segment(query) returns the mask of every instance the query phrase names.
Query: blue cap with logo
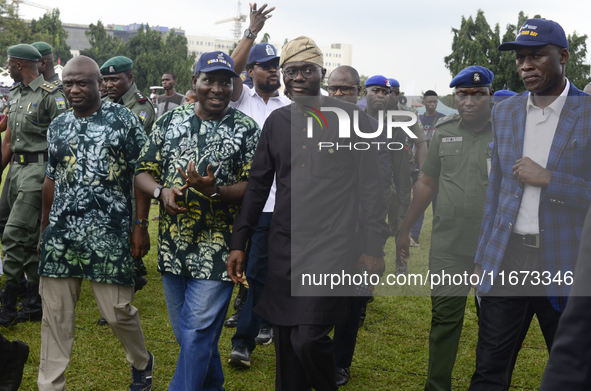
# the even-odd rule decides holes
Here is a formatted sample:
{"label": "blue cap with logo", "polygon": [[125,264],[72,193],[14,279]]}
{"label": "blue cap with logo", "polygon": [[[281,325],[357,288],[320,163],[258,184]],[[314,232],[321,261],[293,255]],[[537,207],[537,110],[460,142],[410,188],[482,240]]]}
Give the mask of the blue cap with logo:
{"label": "blue cap with logo", "polygon": [[490,86],[494,78],[494,74],[489,70],[481,66],[469,66],[461,71],[454,77],[449,86],[450,88],[457,87],[463,88],[486,87]]}
{"label": "blue cap with logo", "polygon": [[260,43],[254,46],[253,46],[250,52],[247,63],[257,62],[262,63],[267,62],[273,60],[280,60],[276,50],[274,46],[268,43]]}
{"label": "blue cap with logo", "polygon": [[231,73],[233,77],[240,77],[234,70],[234,62],[232,58],[225,53],[220,51],[214,52],[208,52],[202,54],[197,62],[194,73],[202,72],[207,73],[219,70],[223,70]]}
{"label": "blue cap with logo", "polygon": [[391,83],[391,87],[400,87],[400,83],[395,79],[393,78],[388,78],[388,79],[390,82]]}
{"label": "blue cap with logo", "polygon": [[541,46],[549,44],[553,44],[563,48],[569,48],[568,42],[563,28],[556,22],[541,18],[543,19],[529,19],[523,24],[518,33],[515,41],[503,43],[498,48],[498,50],[503,51],[513,50],[517,47],[522,46]]}
{"label": "blue cap with logo", "polygon": [[380,75],[376,75],[367,79],[366,84],[365,82],[365,87],[374,86],[380,86],[384,87],[391,88],[391,84],[389,80],[384,76]]}
{"label": "blue cap with logo", "polygon": [[493,98],[493,102],[499,102],[504,100],[512,96],[517,95],[517,93],[509,90],[499,90],[494,93]]}

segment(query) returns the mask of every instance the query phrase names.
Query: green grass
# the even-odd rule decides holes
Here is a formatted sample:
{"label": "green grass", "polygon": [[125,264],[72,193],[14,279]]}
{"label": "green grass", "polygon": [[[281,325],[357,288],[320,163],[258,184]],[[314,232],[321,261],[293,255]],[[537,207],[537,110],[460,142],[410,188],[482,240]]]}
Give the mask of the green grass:
{"label": "green grass", "polygon": [[[430,324],[430,299],[426,297],[378,297],[369,305],[367,319],[364,326],[359,332],[355,356],[351,370],[351,380],[344,390],[422,390],[426,376],[428,356],[428,336]],[[71,362],[66,372],[68,390],[126,390],[130,380],[130,372],[123,350],[109,328],[95,325],[99,315],[89,284],[85,281],[77,308],[76,334]],[[166,390],[173,375],[179,350],[169,323],[160,275],[156,271],[156,222],[151,222],[150,229],[152,249],[144,260],[149,271],[149,284],[137,294],[134,304],[139,310],[147,347],[155,356],[154,391]],[[237,370],[227,364],[234,329],[224,329],[219,344],[226,379],[225,388],[231,391],[274,391],[275,362],[273,346],[257,347],[251,358],[251,370]],[[534,322],[519,356],[513,378],[513,389],[535,389],[539,387],[548,355],[538,323]],[[473,299],[469,297],[461,341],[453,375],[453,389],[466,390],[474,368],[478,325]],[[29,344],[31,352],[24,373],[21,390],[35,390],[38,372],[40,343],[40,323],[24,323],[0,331],[10,340],[22,340]],[[425,273],[427,269],[431,216],[429,207],[420,239],[421,248],[411,250],[412,256],[408,271]],[[387,272],[394,272],[394,241],[392,237],[387,244]],[[157,215],[157,208],[152,207],[151,216]]]}

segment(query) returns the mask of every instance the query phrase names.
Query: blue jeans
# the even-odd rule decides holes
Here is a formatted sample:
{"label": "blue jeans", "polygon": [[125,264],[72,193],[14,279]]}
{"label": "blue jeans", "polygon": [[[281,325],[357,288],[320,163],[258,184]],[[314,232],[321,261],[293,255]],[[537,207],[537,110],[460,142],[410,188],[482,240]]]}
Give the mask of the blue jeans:
{"label": "blue jeans", "polygon": [[[418,240],[421,231],[424,219],[424,212],[423,212],[411,230],[411,235],[409,235],[413,238],[417,238]],[[437,193],[436,193],[432,201],[432,207],[433,215],[435,214],[435,210],[437,198]]]}
{"label": "blue jeans", "polygon": [[224,281],[194,279],[180,276],[169,273],[163,273],[162,278],[169,317],[175,336],[181,348],[178,359],[176,370],[168,390],[180,391],[199,390],[223,390],[224,379],[218,346],[221,331],[232,293],[233,283]]}
{"label": "blue jeans", "polygon": [[257,304],[262,294],[266,282],[268,267],[268,238],[273,212],[267,212],[261,214],[255,234],[252,236],[250,250],[247,256],[247,263],[246,276],[249,286],[247,297],[239,316],[235,333],[232,339],[232,347],[240,346],[244,346],[251,352],[255,349],[256,345],[254,339],[258,335],[261,324],[263,320],[261,316],[253,311],[254,306]]}

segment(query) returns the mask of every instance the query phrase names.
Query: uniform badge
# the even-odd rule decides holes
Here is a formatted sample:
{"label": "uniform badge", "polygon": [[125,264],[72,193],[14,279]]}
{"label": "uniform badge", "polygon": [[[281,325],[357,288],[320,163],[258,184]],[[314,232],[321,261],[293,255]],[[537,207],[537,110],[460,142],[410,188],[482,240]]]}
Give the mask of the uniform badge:
{"label": "uniform badge", "polygon": [[112,74],[116,73],[115,67],[112,65],[110,65],[108,69],[109,73]]}
{"label": "uniform badge", "polygon": [[143,120],[141,121],[145,121],[147,117],[147,116],[146,112],[142,111],[139,113],[139,117]]}
{"label": "uniform badge", "polygon": [[472,75],[472,83],[475,85],[480,84],[482,81],[482,77],[480,73],[478,72],[474,72]]}
{"label": "uniform badge", "polygon": [[267,55],[275,55],[275,53],[273,49],[270,45],[266,45],[266,51]]}
{"label": "uniform badge", "polygon": [[11,100],[9,103],[9,105],[13,105],[17,103],[18,101],[18,99],[13,99],[15,100]]}
{"label": "uniform badge", "polygon": [[66,106],[65,101],[63,97],[57,97],[56,99],[55,97],[56,104],[58,109],[66,109]]}

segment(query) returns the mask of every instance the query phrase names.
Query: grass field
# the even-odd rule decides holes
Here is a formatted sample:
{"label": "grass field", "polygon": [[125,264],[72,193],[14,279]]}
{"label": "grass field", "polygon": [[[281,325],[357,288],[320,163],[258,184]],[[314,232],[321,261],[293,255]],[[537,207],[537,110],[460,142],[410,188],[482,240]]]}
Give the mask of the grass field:
{"label": "grass field", "polygon": [[[422,390],[426,376],[428,356],[428,336],[430,324],[430,297],[376,297],[375,301],[369,305],[367,319],[364,326],[359,332],[356,352],[351,369],[351,380],[344,390]],[[77,307],[76,335],[71,362],[66,373],[68,390],[126,390],[130,381],[130,372],[123,350],[109,328],[95,325],[99,314],[88,283],[84,283],[80,300]],[[137,294],[134,304],[139,310],[148,349],[155,355],[154,391],[166,390],[174,372],[179,349],[175,341],[168,319],[161,279],[156,270],[156,222],[150,222],[152,249],[145,260],[148,271],[149,284]],[[226,379],[225,388],[231,391],[274,391],[275,362],[273,346],[257,347],[251,358],[252,365],[250,370],[236,370],[226,363],[232,347],[230,342],[234,329],[224,329],[219,345]],[[513,378],[513,389],[535,390],[539,387],[548,355],[538,324],[534,322],[519,357]],[[468,300],[461,341],[453,375],[453,389],[467,390],[474,367],[478,325],[472,296]],[[35,390],[38,371],[40,344],[40,323],[24,323],[0,331],[10,340],[22,340],[29,344],[31,352],[25,368],[21,390]],[[419,249],[411,249],[412,255],[409,265],[409,272],[427,272],[431,216],[429,207],[421,236]],[[392,237],[387,244],[387,273],[394,273],[394,242]],[[151,217],[157,214],[157,208],[152,206]]]}

